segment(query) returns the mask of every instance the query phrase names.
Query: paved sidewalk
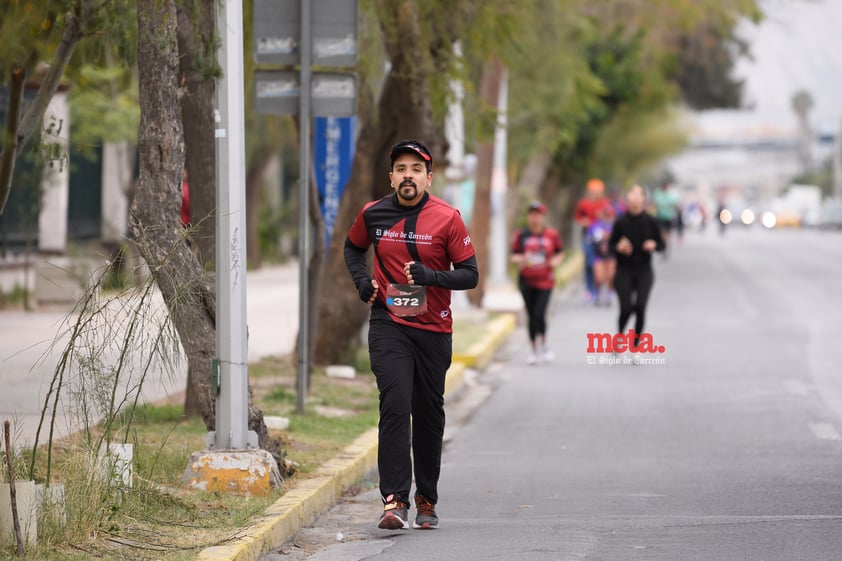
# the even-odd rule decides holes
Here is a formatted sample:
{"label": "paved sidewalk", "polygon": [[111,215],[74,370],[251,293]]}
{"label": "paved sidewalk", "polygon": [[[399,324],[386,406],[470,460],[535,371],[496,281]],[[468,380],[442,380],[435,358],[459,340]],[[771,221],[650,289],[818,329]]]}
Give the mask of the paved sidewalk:
{"label": "paved sidewalk", "polygon": [[[54,307],[30,312],[18,311],[0,311],[0,377],[4,390],[0,395],[0,418],[12,421],[16,446],[33,442],[42,410],[52,379],[75,319],[70,313],[72,306],[68,305],[63,311]],[[247,316],[249,336],[249,361],[255,361],[265,356],[286,354],[294,350],[298,321],[298,268],[296,261],[247,273]],[[186,361],[181,359],[172,373],[159,363],[144,384],[143,401],[154,401],[183,392],[186,376]],[[112,305],[109,316],[99,325],[87,330],[86,336],[95,340],[109,339],[120,333],[120,326],[128,322],[124,312]],[[65,403],[55,425],[62,436],[79,427],[70,404]],[[115,343],[106,353],[105,362],[116,360],[119,349]],[[151,320],[152,330],[165,320],[161,317]],[[140,361],[145,353],[137,351],[134,359]],[[160,309],[164,305],[157,296],[156,305]],[[74,377],[64,383],[74,384]]]}

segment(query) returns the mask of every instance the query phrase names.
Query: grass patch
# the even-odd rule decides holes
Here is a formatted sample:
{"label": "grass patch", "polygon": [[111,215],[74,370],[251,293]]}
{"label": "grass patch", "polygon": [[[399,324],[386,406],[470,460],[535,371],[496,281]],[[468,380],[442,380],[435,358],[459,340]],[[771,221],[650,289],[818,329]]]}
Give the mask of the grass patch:
{"label": "grass patch", "polygon": [[470,350],[471,346],[483,339],[486,335],[488,331],[487,323],[491,318],[483,322],[468,320],[456,320],[453,337],[453,350],[454,354],[465,354]]}
{"label": "grass patch", "polygon": [[[371,373],[360,374],[353,380],[328,378],[321,369],[314,372],[303,415],[296,414],[295,367],[286,357],[262,361],[250,367],[253,400],[268,415],[281,415],[290,418],[290,429],[270,436],[282,438],[287,460],[298,466],[298,471],[270,496],[248,498],[218,493],[207,493],[182,487],[182,477],[191,453],[203,449],[207,430],[199,419],[185,417],[181,404],[144,405],[136,408],[133,415],[122,413],[115,420],[119,436],[134,445],[134,475],[132,488],[124,488],[103,475],[100,459],[90,452],[92,441],[81,436],[65,439],[54,446],[52,480],[64,484],[66,497],[66,525],[47,519],[42,520],[38,547],[27,547],[26,560],[56,560],[79,561],[93,558],[118,561],[184,561],[192,559],[203,549],[231,538],[287,490],[338,453],[357,437],[377,423],[377,390]],[[12,558],[14,547],[0,548],[0,558]],[[38,455],[38,463],[45,463],[44,453]]]}

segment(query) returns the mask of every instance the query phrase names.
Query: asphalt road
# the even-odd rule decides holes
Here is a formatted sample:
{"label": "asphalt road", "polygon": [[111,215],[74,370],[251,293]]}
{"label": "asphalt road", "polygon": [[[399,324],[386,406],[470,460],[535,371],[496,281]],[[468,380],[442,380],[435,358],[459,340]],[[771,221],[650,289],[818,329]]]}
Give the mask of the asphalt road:
{"label": "asphalt road", "polygon": [[308,559],[312,561],[401,560],[472,561],[610,560],[615,561],[825,561],[842,559],[842,369],[837,352],[842,313],[842,232],[731,230],[725,236],[688,234],[667,260],[658,259],[647,330],[664,349],[663,364],[589,364],[586,333],[614,332],[616,309],[587,306],[575,295],[558,295],[553,304],[550,336],[557,358],[551,365],[525,366],[525,329],[520,328],[501,351],[498,364],[482,373],[465,399],[488,396],[477,408],[450,404],[449,421],[460,425],[446,444],[438,508],[442,526],[436,531],[387,531],[375,529],[380,505],[375,489],[347,498],[290,542],[263,557],[265,561]]}

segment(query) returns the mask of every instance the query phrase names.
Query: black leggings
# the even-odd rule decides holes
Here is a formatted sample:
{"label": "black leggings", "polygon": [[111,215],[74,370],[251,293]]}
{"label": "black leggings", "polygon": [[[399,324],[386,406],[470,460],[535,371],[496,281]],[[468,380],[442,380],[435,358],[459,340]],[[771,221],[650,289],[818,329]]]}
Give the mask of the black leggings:
{"label": "black leggings", "polygon": [[617,268],[613,282],[620,304],[620,311],[618,325],[618,333],[623,333],[626,325],[632,313],[635,313],[635,330],[636,336],[635,345],[639,341],[639,336],[643,333],[646,307],[654,281],[654,275],[651,267],[634,269]]}
{"label": "black leggings", "polygon": [[390,495],[409,504],[411,484],[414,466],[416,492],[435,504],[438,498],[437,494],[445,420],[444,399],[445,378],[452,358],[452,334],[428,331],[398,324],[388,320],[371,320],[369,330],[369,347],[371,366],[380,394],[380,408],[378,462],[381,495],[384,499]]}
{"label": "black leggings", "polygon": [[534,342],[537,336],[543,336],[546,332],[546,322],[545,318],[551,295],[553,289],[540,289],[531,287],[521,282],[520,289],[525,305],[528,322],[528,330],[530,341]]}

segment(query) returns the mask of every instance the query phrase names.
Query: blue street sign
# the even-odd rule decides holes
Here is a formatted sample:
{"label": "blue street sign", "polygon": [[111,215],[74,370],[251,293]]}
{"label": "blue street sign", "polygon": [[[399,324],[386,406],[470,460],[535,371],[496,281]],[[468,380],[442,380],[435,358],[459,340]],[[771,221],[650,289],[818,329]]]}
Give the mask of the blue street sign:
{"label": "blue street sign", "polygon": [[326,228],[326,243],[330,241],[343,192],[350,176],[351,166],[355,148],[355,117],[314,117],[314,155],[315,177],[319,193],[320,207]]}

